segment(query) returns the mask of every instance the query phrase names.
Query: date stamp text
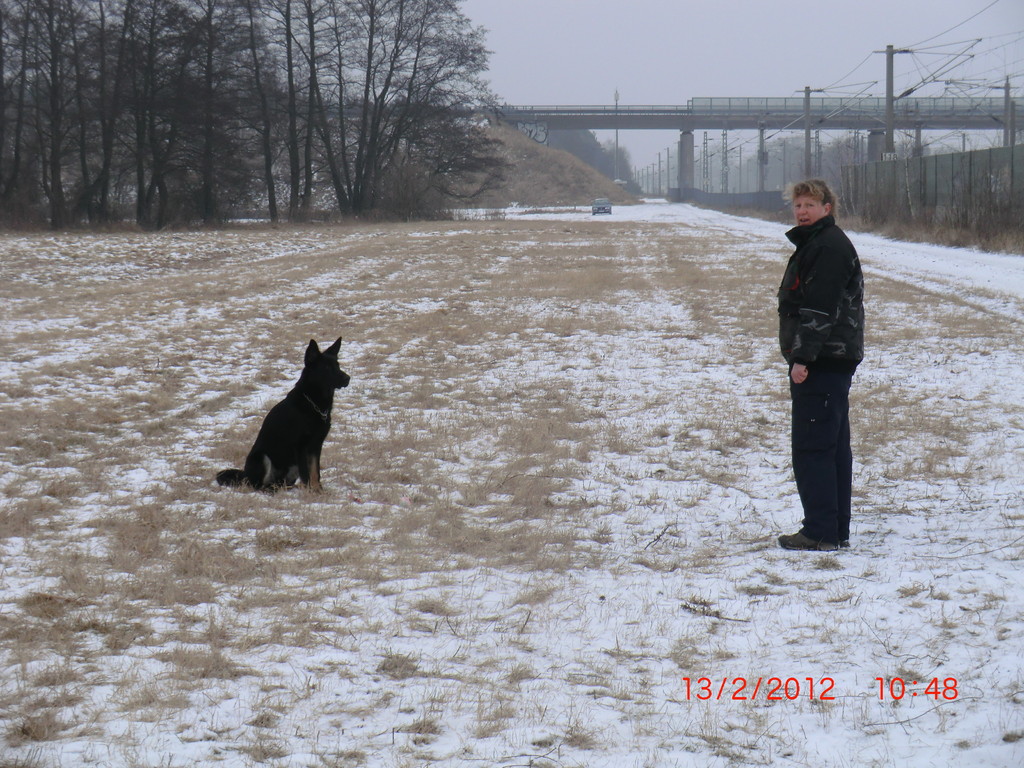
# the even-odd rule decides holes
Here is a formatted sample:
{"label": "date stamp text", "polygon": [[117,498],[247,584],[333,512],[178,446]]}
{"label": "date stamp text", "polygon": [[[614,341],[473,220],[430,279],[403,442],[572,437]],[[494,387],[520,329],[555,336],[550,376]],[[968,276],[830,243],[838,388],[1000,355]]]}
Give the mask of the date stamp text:
{"label": "date stamp text", "polygon": [[[749,678],[741,676],[733,677],[724,676],[720,678],[702,677],[683,677],[685,701],[710,701],[794,701],[800,699],[815,701],[833,701],[837,699],[836,680],[831,677],[784,677],[778,676]],[[873,679],[877,686],[876,691],[879,701],[899,701],[906,698],[929,697],[935,700],[954,701],[959,695],[957,678],[949,677],[918,681],[909,681],[899,677],[877,677]]]}

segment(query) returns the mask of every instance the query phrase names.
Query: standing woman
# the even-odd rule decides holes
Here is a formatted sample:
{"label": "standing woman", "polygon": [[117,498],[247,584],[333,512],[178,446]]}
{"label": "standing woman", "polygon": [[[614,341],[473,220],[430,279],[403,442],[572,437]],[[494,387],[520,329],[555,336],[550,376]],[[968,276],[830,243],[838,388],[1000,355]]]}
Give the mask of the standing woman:
{"label": "standing woman", "polygon": [[849,547],[853,461],[850,444],[849,393],[854,373],[863,356],[864,340],[863,277],[857,252],[847,236],[835,223],[836,198],[824,180],[812,179],[793,184],[788,193],[797,225],[785,234],[797,248],[790,258],[779,292],[780,347],[790,370],[790,388],[792,403],[792,463],[804,515],[802,527],[796,534],[779,536],[779,544],[786,549],[828,551]]}

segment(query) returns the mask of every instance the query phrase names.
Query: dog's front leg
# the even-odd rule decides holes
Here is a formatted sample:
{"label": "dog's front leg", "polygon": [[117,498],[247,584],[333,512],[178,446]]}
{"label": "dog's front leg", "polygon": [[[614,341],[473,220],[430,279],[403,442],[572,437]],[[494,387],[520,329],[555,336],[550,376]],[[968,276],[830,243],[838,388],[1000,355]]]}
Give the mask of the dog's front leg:
{"label": "dog's front leg", "polygon": [[307,485],[312,491],[319,492],[323,491],[320,479],[320,463],[319,456],[315,451],[308,456],[308,476]]}

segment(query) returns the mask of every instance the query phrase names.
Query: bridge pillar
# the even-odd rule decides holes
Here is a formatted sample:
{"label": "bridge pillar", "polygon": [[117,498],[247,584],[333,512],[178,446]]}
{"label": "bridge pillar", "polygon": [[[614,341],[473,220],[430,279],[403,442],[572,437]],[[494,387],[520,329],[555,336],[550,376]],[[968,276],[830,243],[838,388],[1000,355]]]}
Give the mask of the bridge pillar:
{"label": "bridge pillar", "polygon": [[882,158],[885,147],[886,134],[884,130],[878,129],[869,131],[868,138],[867,155],[866,162],[879,162]]}
{"label": "bridge pillar", "polygon": [[687,191],[694,189],[694,139],[692,130],[681,130],[679,135],[677,171],[678,177],[677,183],[681,200],[687,200]]}

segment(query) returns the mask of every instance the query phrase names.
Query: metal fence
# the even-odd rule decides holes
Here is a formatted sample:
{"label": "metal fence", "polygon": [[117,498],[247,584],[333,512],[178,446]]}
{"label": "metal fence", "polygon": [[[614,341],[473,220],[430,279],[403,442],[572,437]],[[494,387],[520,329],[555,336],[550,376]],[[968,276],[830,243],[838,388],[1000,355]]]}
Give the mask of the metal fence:
{"label": "metal fence", "polygon": [[685,189],[681,195],[678,189],[674,188],[669,190],[669,199],[678,202],[691,202],[720,210],[733,210],[738,209],[759,210],[773,213],[785,210],[785,204],[781,191],[773,191],[737,193],[717,193],[707,192],[697,189]]}
{"label": "metal fence", "polygon": [[908,222],[962,229],[988,236],[1007,230],[1024,231],[1024,144],[962,153],[930,156],[844,167],[842,171],[843,206],[849,211],[873,223]]}

